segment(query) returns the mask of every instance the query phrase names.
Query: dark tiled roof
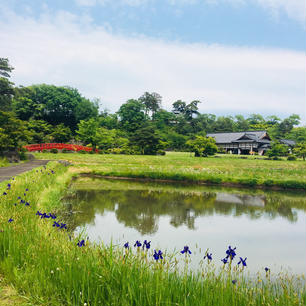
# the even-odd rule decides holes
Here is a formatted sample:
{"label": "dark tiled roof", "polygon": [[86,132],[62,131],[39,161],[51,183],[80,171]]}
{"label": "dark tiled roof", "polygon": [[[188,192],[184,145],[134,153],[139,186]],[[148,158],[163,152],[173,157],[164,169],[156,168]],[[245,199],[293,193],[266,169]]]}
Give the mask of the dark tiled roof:
{"label": "dark tiled roof", "polygon": [[296,145],[295,141],[286,139],[280,139],[280,143],[284,144],[288,146],[295,146]]}
{"label": "dark tiled roof", "polygon": [[[216,141],[216,143],[223,143],[240,142],[239,139],[243,137],[243,138],[247,138],[252,140],[254,141],[258,141],[263,142],[260,139],[266,135],[266,131],[248,131],[244,132],[239,132],[219,133],[210,133],[205,136],[209,137],[213,137]],[[267,140],[268,144],[271,141]]]}

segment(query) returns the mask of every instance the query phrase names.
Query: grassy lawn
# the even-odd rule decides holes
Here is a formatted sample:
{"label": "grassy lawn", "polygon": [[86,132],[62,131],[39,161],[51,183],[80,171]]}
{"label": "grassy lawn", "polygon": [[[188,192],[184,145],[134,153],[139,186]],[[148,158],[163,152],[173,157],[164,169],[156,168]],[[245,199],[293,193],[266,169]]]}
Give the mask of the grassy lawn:
{"label": "grassy lawn", "polygon": [[[152,250],[144,251],[140,248],[125,249],[121,246],[91,244],[85,237],[84,245],[78,245],[83,238],[74,236],[69,230],[69,216],[67,220],[60,216],[63,209],[62,198],[75,173],[97,167],[116,168],[118,172],[125,162],[137,169],[139,163],[141,168],[158,166],[159,161],[163,161],[162,166],[167,167],[166,161],[176,161],[182,169],[189,157],[185,155],[171,155],[165,158],[159,157],[105,156],[76,155],[64,155],[72,160],[78,166],[67,168],[57,163],[49,163],[46,168],[42,167],[23,174],[8,182],[0,182],[0,274],[4,276],[5,282],[0,283],[0,305],[23,305],[24,299],[17,296],[25,296],[30,305],[59,306],[65,305],[78,306],[96,306],[103,305],[126,306],[174,306],[252,306],[298,306],[305,305],[306,300],[305,285],[305,278],[286,274],[274,275],[268,273],[261,273],[250,279],[243,269],[236,269],[228,265],[219,271],[212,264],[204,263],[197,272],[179,272],[176,268],[174,256],[164,251],[162,259],[154,260]],[[55,221],[60,224],[67,223],[68,229],[53,226]],[[43,217],[36,212],[46,212],[49,217]],[[144,165],[151,160],[152,164]],[[52,219],[49,213],[57,218]],[[188,256],[184,259],[187,263]],[[84,162],[87,158],[88,164]]]}
{"label": "grassy lawn", "polygon": [[276,186],[282,188],[293,188],[306,189],[306,162],[301,160],[293,161],[279,160],[281,161],[265,160],[254,156],[244,159],[234,155],[221,155],[217,157],[201,158],[195,158],[189,153],[177,153],[171,152],[164,156],[155,156],[109,155],[68,153],[63,154],[35,153],[37,159],[64,159],[69,161],[83,172],[93,172],[97,174],[108,176],[119,176],[141,178],[200,181],[217,184],[224,183],[251,186]]}

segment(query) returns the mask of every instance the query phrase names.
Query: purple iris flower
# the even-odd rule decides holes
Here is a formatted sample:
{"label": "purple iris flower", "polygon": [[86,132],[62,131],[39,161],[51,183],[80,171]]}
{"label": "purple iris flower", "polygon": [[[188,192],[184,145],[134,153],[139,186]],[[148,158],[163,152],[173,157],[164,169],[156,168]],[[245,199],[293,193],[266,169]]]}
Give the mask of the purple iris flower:
{"label": "purple iris flower", "polygon": [[160,249],[157,253],[155,249],[154,252],[153,256],[156,261],[159,259],[163,259],[162,252]]}
{"label": "purple iris flower", "polygon": [[226,258],[230,258],[232,261],[236,255],[236,251],[235,253],[236,247],[232,249],[231,246],[229,246],[227,251],[226,252],[227,255]]}
{"label": "purple iris flower", "polygon": [[238,263],[239,266],[240,262],[243,266],[243,267],[247,266],[246,262],[247,258],[244,259],[240,257],[240,261]]}
{"label": "purple iris flower", "polygon": [[55,221],[54,220],[53,227],[60,227],[60,224]]}
{"label": "purple iris flower", "polygon": [[26,201],[25,206],[29,206],[31,205],[27,202]]}
{"label": "purple iris flower", "polygon": [[265,267],[265,271],[266,273],[271,270],[267,267]]}
{"label": "purple iris flower", "polygon": [[134,247],[141,247],[141,245],[142,245],[140,241],[137,240],[134,245]]}
{"label": "purple iris flower", "polygon": [[237,282],[237,280],[235,278],[233,281],[232,279],[232,284],[234,284],[234,286]]}
{"label": "purple iris flower", "polygon": [[61,229],[67,229],[67,225],[63,223],[61,223],[60,228]]}
{"label": "purple iris flower", "polygon": [[124,244],[124,248],[129,249],[129,242],[127,242]]}
{"label": "purple iris flower", "polygon": [[212,259],[212,253],[209,254],[208,252],[204,257],[203,259],[207,258],[210,262]]}
{"label": "purple iris flower", "polygon": [[11,217],[8,221],[8,223],[10,223],[14,221]]}
{"label": "purple iris flower", "polygon": [[229,263],[228,262],[228,258],[226,257],[220,260],[225,264]]}
{"label": "purple iris flower", "polygon": [[3,192],[3,195],[7,195],[7,193],[5,192]]}
{"label": "purple iris flower", "polygon": [[187,255],[187,253],[191,254],[192,252],[190,250],[188,246],[184,246],[184,248],[181,252],[182,254],[186,253]]}
{"label": "purple iris flower", "polygon": [[85,246],[85,240],[82,240],[78,242],[77,245],[78,247],[82,247]]}
{"label": "purple iris flower", "polygon": [[150,246],[151,241],[144,240],[143,245],[143,249],[146,248],[146,249],[150,249],[151,245]]}

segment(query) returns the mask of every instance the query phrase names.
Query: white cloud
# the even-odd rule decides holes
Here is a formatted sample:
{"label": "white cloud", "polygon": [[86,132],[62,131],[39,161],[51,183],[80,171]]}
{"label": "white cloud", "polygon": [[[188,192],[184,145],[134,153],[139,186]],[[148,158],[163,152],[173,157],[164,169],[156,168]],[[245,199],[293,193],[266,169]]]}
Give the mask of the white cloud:
{"label": "white cloud", "polygon": [[5,18],[1,18],[0,24],[1,57],[8,57],[14,67],[13,80],[17,85],[28,85],[36,83],[49,83],[59,85],[67,85],[78,88],[82,94],[90,98],[100,97],[104,107],[114,111],[129,98],[137,98],[145,91],[155,91],[163,95],[163,106],[170,110],[172,102],[178,99],[189,101],[196,99],[202,100],[201,111],[224,113],[241,113],[288,114],[295,113],[300,114],[305,121],[305,91],[306,57],[303,52],[273,49],[230,47],[213,45],[173,43],[145,38],[132,38],[110,34],[104,28],[93,26],[86,16],[82,18],[66,12],[59,12],[56,16],[42,15],[39,20],[18,16],[11,12]]}

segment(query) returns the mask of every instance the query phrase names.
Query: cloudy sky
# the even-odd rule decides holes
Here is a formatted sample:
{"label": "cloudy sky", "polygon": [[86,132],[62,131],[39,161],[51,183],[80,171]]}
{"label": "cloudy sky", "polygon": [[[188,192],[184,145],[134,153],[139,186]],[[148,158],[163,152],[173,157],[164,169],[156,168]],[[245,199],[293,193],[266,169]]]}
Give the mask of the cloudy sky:
{"label": "cloudy sky", "polygon": [[64,0],[0,0],[0,57],[7,57],[15,69],[11,77],[16,85],[28,85],[42,83],[71,86],[79,89],[80,93],[89,98],[100,98],[102,107],[114,112],[129,98],[137,98],[146,91],[159,93],[163,98],[163,108],[170,110],[173,102],[179,99],[189,102],[195,99],[201,100],[200,111],[222,115],[261,113],[266,116],[275,114],[283,118],[293,113],[299,114],[305,124],[306,80],[306,0]]}

